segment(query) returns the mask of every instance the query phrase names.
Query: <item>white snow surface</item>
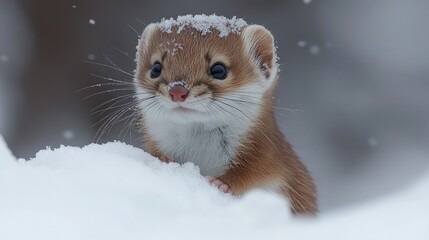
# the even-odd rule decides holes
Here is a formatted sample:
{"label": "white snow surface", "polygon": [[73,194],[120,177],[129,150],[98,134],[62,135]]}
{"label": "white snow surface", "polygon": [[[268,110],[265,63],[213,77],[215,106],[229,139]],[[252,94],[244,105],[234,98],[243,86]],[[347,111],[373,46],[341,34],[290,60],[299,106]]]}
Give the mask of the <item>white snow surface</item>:
{"label": "white snow surface", "polygon": [[199,173],[198,168],[191,164],[165,164],[140,149],[118,142],[113,142],[101,145],[92,144],[82,148],[63,146],[57,149],[40,150],[31,161],[16,160],[0,135],[0,239],[30,239],[34,240],[65,239],[188,239],[376,239],[429,239],[429,173],[417,183],[401,193],[351,208],[323,214],[313,219],[299,219],[290,217],[287,204],[279,197],[266,192],[254,191],[241,198],[236,198],[226,195],[211,187]]}
{"label": "white snow surface", "polygon": [[210,32],[214,29],[219,31],[219,37],[224,37],[232,33],[238,34],[247,24],[243,19],[235,17],[235,16],[230,19],[223,16],[218,16],[214,14],[210,15],[195,15],[187,14],[189,15],[179,16],[175,19],[172,18],[168,19],[163,18],[160,22],[157,23],[158,28],[163,32],[172,33],[172,28],[177,27],[177,33],[179,33],[183,30],[187,28],[191,28],[195,30],[201,34],[201,35],[205,35]]}

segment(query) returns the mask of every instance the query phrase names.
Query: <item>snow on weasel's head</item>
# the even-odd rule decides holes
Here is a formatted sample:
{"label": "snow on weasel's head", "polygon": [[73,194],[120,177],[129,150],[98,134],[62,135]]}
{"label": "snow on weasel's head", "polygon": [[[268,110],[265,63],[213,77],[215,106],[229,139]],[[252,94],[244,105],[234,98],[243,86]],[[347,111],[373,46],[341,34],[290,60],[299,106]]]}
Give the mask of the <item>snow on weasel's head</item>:
{"label": "snow on weasel's head", "polygon": [[213,14],[209,16],[205,15],[192,15],[178,16],[177,19],[169,18],[171,19],[162,19],[157,25],[161,31],[172,33],[174,29],[179,35],[182,30],[186,28],[191,28],[197,31],[202,35],[205,35],[215,29],[219,32],[219,37],[223,37],[227,36],[231,33],[239,34],[243,28],[247,26],[247,23],[243,19],[235,17],[229,19],[223,16],[218,16]]}
{"label": "snow on weasel's head", "polygon": [[196,122],[214,120],[224,120],[252,118],[258,113],[262,105],[271,103],[262,101],[270,98],[274,84],[277,78],[276,50],[272,34],[261,25],[249,25],[242,19],[234,17],[230,19],[221,16],[211,15],[187,15],[180,16],[175,19],[163,19],[159,22],[148,25],[145,29],[139,41],[136,58],[137,66],[135,77],[135,85],[140,108],[145,118],[150,118],[154,115],[186,122]]}

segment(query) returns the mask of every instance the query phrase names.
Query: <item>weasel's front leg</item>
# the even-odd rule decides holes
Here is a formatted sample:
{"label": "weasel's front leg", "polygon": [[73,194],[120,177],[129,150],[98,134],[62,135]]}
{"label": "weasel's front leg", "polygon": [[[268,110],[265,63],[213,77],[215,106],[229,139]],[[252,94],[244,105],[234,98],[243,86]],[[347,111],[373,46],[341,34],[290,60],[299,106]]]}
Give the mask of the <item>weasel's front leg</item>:
{"label": "weasel's front leg", "polygon": [[266,179],[260,179],[261,175],[256,172],[252,171],[253,170],[246,169],[242,166],[239,168],[234,166],[229,169],[223,174],[217,177],[211,177],[208,181],[217,187],[224,192],[230,193],[234,195],[240,195],[249,190],[253,188],[262,186]]}

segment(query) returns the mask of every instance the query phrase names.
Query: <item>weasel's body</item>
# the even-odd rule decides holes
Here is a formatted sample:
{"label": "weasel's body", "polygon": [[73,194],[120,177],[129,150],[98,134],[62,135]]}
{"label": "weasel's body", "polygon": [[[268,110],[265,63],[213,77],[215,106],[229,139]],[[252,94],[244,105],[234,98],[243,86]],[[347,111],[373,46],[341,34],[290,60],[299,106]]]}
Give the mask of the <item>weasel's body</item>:
{"label": "weasel's body", "polygon": [[[154,139],[157,146],[154,150],[159,151],[158,156],[161,155],[172,157],[177,162],[182,163],[190,161],[199,166],[201,174],[207,176],[217,176],[223,173],[234,156],[234,154],[237,150],[239,141],[239,136],[245,131],[239,126],[221,125],[205,126],[201,123],[185,125],[178,127],[173,125],[171,121],[161,121],[151,124],[147,131]],[[151,128],[158,129],[152,132]],[[241,134],[237,134],[239,131]]]}
{"label": "weasel's body", "polygon": [[279,130],[274,117],[272,100],[277,81],[277,68],[274,41],[271,33],[262,26],[250,25],[239,19],[227,19],[223,17],[197,15],[180,17],[176,20],[171,19],[148,25],[143,33],[138,49],[135,85],[142,116],[142,131],[146,150],[160,159],[168,158],[180,163],[192,162],[199,166],[202,175],[213,176],[212,180],[221,190],[239,195],[253,188],[264,188],[275,189],[289,199],[294,213],[315,213],[317,209],[315,188],[311,177]]}

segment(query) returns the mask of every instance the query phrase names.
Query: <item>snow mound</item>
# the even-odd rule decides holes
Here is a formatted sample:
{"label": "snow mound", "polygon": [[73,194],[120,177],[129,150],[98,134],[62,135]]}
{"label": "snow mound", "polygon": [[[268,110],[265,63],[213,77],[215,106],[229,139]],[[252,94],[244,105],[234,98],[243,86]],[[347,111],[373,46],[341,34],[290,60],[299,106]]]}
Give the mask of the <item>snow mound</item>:
{"label": "snow mound", "polygon": [[163,18],[157,25],[160,30],[164,32],[171,33],[173,32],[173,28],[177,27],[177,33],[179,33],[185,29],[190,28],[194,29],[200,33],[201,35],[205,35],[210,32],[214,29],[219,31],[219,37],[224,37],[232,33],[239,34],[241,31],[247,24],[243,19],[235,17],[229,19],[223,16],[218,16],[214,14],[210,15],[190,15],[178,16],[176,20],[172,18],[168,19]]}
{"label": "snow mound", "polygon": [[15,161],[16,160],[12,153],[8,148],[6,143],[1,135],[0,136],[0,174],[2,169],[7,165],[13,165],[13,161]]}
{"label": "snow mound", "polygon": [[252,192],[242,198],[235,198],[221,193],[209,185],[199,173],[198,168],[191,164],[165,164],[141,150],[119,142],[114,142],[101,145],[92,144],[82,148],[63,146],[55,150],[48,149],[38,152],[35,157],[29,161],[14,158],[0,135],[0,239],[30,239],[34,240],[65,239],[128,239],[187,239],[268,239],[272,240],[303,239],[401,239],[425,240],[429,239],[429,187],[429,173],[420,182],[403,192],[377,201],[352,208],[324,214],[314,219],[292,219],[284,200],[277,196],[261,191]]}
{"label": "snow mound", "polygon": [[201,239],[210,239],[225,235],[223,231],[232,232],[237,224],[246,228],[269,227],[272,221],[284,223],[290,216],[287,204],[280,197],[261,191],[253,192],[241,199],[224,194],[209,185],[205,178],[200,175],[197,167],[192,164],[164,164],[144,151],[122,143],[114,142],[101,145],[92,144],[82,148],[63,146],[55,150],[48,149],[39,151],[31,161],[15,160],[0,135],[0,239],[128,239],[176,239],[192,239],[197,236]]}

